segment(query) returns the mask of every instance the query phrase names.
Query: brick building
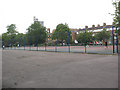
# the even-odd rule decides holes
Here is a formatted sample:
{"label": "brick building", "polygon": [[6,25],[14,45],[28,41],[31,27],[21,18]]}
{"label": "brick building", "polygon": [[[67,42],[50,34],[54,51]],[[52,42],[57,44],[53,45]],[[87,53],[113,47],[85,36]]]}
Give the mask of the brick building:
{"label": "brick building", "polygon": [[[92,26],[92,27],[85,26],[85,28],[80,29],[76,29],[70,28],[72,35],[72,40],[75,41],[76,39],[77,34],[78,34],[84,31],[85,29],[89,32],[93,32],[93,36],[94,36],[98,33],[104,29],[102,28],[106,28],[106,30],[111,32],[111,36],[109,40],[108,41],[109,44],[112,44],[112,26],[114,25],[106,25],[106,23],[103,23],[103,25],[101,27],[99,23],[97,26],[93,25]],[[50,31],[50,29],[49,28],[47,29],[48,35],[48,41],[53,39],[51,38],[52,34],[55,30],[54,28],[51,34]],[[115,41],[116,40],[116,36],[114,36]],[[117,29],[114,29],[114,33],[115,31]]]}
{"label": "brick building", "polygon": [[[93,36],[94,36],[105,28],[107,30],[105,31],[110,31],[111,32],[111,36],[109,40],[108,41],[109,44],[112,44],[112,26],[114,25],[106,25],[106,23],[102,23],[104,24],[101,26],[98,24],[97,26],[93,25],[92,26],[92,27],[85,26],[85,28],[81,29],[80,29],[76,32],[80,33],[84,31],[85,29],[89,31],[87,32],[93,32]],[[114,36],[115,41],[116,40],[116,36]],[[115,31],[117,29],[114,29],[114,33]]]}

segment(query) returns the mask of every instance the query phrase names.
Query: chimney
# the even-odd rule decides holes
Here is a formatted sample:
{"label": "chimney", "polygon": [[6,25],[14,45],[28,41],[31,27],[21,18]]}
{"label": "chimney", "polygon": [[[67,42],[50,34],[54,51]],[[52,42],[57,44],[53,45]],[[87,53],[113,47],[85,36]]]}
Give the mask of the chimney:
{"label": "chimney", "polygon": [[86,30],[88,27],[89,26],[85,26]]}
{"label": "chimney", "polygon": [[50,28],[49,29],[48,27],[47,32],[50,33]]}
{"label": "chimney", "polygon": [[95,28],[95,25],[92,25],[92,28]]}
{"label": "chimney", "polygon": [[100,27],[100,24],[98,24],[97,27]]}
{"label": "chimney", "polygon": [[103,23],[103,26],[106,26],[106,23]]}
{"label": "chimney", "polygon": [[92,25],[92,29],[94,30],[95,29],[95,25]]}

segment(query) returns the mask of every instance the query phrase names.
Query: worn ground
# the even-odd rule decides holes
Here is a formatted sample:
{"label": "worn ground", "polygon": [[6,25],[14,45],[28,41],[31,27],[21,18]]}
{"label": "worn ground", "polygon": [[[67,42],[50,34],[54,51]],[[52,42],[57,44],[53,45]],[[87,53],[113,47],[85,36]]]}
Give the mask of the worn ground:
{"label": "worn ground", "polygon": [[3,83],[3,87],[6,88],[117,88],[118,86],[118,56],[116,55],[106,55],[90,54],[70,53],[61,53],[49,52],[33,51],[13,50],[3,50],[2,57],[2,67],[3,73],[2,71],[3,78],[2,76]]}

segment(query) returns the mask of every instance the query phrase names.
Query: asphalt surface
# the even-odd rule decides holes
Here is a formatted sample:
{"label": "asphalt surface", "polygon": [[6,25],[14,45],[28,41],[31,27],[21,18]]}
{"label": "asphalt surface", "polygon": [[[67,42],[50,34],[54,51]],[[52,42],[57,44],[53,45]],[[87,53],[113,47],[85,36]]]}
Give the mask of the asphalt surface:
{"label": "asphalt surface", "polygon": [[2,80],[3,84],[3,88],[117,88],[118,86],[118,56],[116,55],[106,55],[90,54],[70,53],[61,53],[49,52],[33,51],[13,50],[3,50],[2,57],[2,76],[3,74]]}

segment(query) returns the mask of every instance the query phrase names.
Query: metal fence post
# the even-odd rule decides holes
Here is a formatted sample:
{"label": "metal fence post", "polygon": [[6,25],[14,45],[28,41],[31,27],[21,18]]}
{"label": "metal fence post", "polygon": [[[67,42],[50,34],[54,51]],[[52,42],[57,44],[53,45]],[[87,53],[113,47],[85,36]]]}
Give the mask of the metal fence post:
{"label": "metal fence post", "polygon": [[14,49],[16,49],[16,40],[14,38],[14,44],[15,42],[14,46],[15,45]]}
{"label": "metal fence post", "polygon": [[12,38],[11,40],[11,50],[12,48]]}
{"label": "metal fence post", "polygon": [[86,28],[85,30],[85,54],[86,52]]}
{"label": "metal fence post", "polygon": [[19,41],[17,45],[17,48],[20,49],[21,43],[21,39],[23,38],[19,38]]}
{"label": "metal fence post", "polygon": [[46,31],[45,33],[45,52],[46,50]]}
{"label": "metal fence post", "polygon": [[25,49],[25,36],[24,38],[24,51]]}
{"label": "metal fence post", "polygon": [[7,39],[5,42],[6,50],[7,48]]}
{"label": "metal fence post", "polygon": [[114,26],[112,26],[112,33],[113,39],[112,37],[113,41],[113,55],[115,53],[114,44]]}
{"label": "metal fence post", "polygon": [[29,50],[31,50],[31,37],[29,35],[29,45],[30,43],[29,48],[30,46]]}
{"label": "metal fence post", "polygon": [[118,54],[118,36],[116,34],[116,40],[117,52]]}
{"label": "metal fence post", "polygon": [[36,48],[38,52],[38,37],[37,35],[36,38],[36,46],[37,48]]}
{"label": "metal fence post", "polygon": [[9,50],[9,38],[7,41],[7,46]]}
{"label": "metal fence post", "polygon": [[[118,54],[118,33],[116,33],[116,48],[117,46],[116,50]],[[116,26],[116,30],[117,32],[117,28]]]}
{"label": "metal fence post", "polygon": [[3,46],[4,50],[6,47],[6,40],[4,40],[4,46],[3,44],[4,48]]}
{"label": "metal fence post", "polygon": [[70,54],[70,34],[68,30],[68,50]]}
{"label": "metal fence post", "polygon": [[8,41],[8,47],[10,50],[10,38]]}
{"label": "metal fence post", "polygon": [[57,52],[57,44],[56,33],[55,34],[55,52]]}

